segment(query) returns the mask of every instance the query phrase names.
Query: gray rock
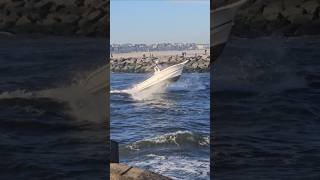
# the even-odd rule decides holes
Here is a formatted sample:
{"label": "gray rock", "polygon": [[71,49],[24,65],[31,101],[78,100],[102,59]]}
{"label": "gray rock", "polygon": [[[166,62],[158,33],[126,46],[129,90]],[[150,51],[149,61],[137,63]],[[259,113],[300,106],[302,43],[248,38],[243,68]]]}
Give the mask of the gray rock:
{"label": "gray rock", "polygon": [[88,21],[94,21],[98,19],[104,15],[102,12],[103,11],[98,10],[91,12],[87,17]]}
{"label": "gray rock", "polygon": [[18,26],[25,25],[30,25],[31,21],[27,16],[23,16],[21,17],[16,21],[16,25]]}
{"label": "gray rock", "polygon": [[313,17],[314,16],[309,14],[305,14],[303,15],[298,15],[294,17],[293,18],[291,21],[294,25],[295,24],[299,25],[307,23],[312,21]]}
{"label": "gray rock", "polygon": [[[144,58],[124,58],[120,59],[113,59],[111,60],[112,66],[112,71],[117,72],[135,72],[139,73],[146,72],[153,72],[153,61],[150,59],[158,59],[156,58],[148,58],[144,60],[142,59]],[[186,65],[186,71],[191,72],[196,72],[194,71],[201,72],[208,71],[209,69],[209,64],[210,60],[208,57],[210,56],[196,56],[198,57],[178,58],[177,60],[173,60],[169,62],[168,59],[171,57],[163,57],[159,59],[159,62],[164,64],[165,65],[173,65],[186,60],[191,60],[191,62]]]}
{"label": "gray rock", "polygon": [[48,26],[53,25],[58,23],[58,21],[55,15],[54,14],[50,14],[45,18],[47,19],[45,19],[40,23],[43,25]]}
{"label": "gray rock", "polygon": [[96,0],[85,0],[84,3],[85,6],[88,7],[101,8],[106,7],[106,1]]}
{"label": "gray rock", "polygon": [[67,14],[67,15],[62,16],[64,17],[60,17],[62,23],[73,24],[73,23],[77,23],[77,22],[80,18],[79,16],[71,14]]}
{"label": "gray rock", "polygon": [[13,2],[10,0],[1,0],[0,2],[0,6],[5,6]]}
{"label": "gray rock", "polygon": [[289,7],[287,8],[282,12],[281,13],[283,16],[284,17],[288,20],[293,23],[295,23],[294,20],[297,19],[302,16],[302,11],[304,11],[300,8],[294,7]]}
{"label": "gray rock", "polygon": [[6,16],[3,17],[3,22],[2,24],[4,28],[8,28],[13,26],[17,23],[16,22],[19,18],[19,17],[16,13],[12,12],[10,12],[10,14]]}
{"label": "gray rock", "polygon": [[51,0],[55,2],[55,4],[59,5],[68,6],[74,6],[78,3],[75,2],[78,0]]}
{"label": "gray rock", "polygon": [[51,0],[42,0],[34,4],[33,5],[34,8],[40,8],[48,11],[48,10],[54,6],[56,6],[56,3]]}
{"label": "gray rock", "polygon": [[283,2],[284,8],[293,7],[297,7],[301,5],[304,1],[305,0],[282,0]]}
{"label": "gray rock", "polygon": [[314,0],[312,1],[308,1],[302,4],[301,6],[308,14],[312,14],[315,13],[315,12],[319,6],[319,2],[318,2]]}
{"label": "gray rock", "polygon": [[24,1],[11,1],[9,2],[5,5],[6,10],[7,9],[10,10],[17,11],[17,9],[22,7],[24,6],[26,2]]}

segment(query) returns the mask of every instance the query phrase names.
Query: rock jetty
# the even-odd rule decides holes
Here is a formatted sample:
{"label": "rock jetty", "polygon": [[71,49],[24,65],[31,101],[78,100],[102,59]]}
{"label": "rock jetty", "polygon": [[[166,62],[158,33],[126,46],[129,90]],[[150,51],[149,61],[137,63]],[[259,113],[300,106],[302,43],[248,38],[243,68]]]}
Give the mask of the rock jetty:
{"label": "rock jetty", "polygon": [[14,34],[38,33],[41,34],[66,35],[102,36],[107,37],[108,32],[109,16],[108,12],[109,10],[109,0],[0,0],[0,31],[6,32],[10,32]]}
{"label": "rock jetty", "polygon": [[[22,34],[33,33],[57,35],[73,35],[96,36],[106,37],[109,33],[109,0],[0,0],[0,32],[7,32],[14,34]],[[235,19],[235,24],[232,35],[242,37],[254,37],[275,35],[284,36],[290,36],[311,35],[320,34],[320,0],[249,0],[239,11]],[[216,0],[215,3],[211,3],[213,9],[236,1],[238,0]],[[6,35],[3,33],[0,35]]]}
{"label": "rock jetty", "polygon": [[312,35],[316,35],[320,34],[320,0],[249,0],[240,10],[237,15],[235,19],[235,25],[232,34],[235,36],[251,38],[251,37],[268,36],[272,35],[281,36],[291,36]]}
{"label": "rock jetty", "polygon": [[161,57],[143,57],[139,58],[135,57],[125,58],[111,58],[110,63],[111,61],[111,66],[110,68],[111,72],[132,72],[137,73],[154,72],[153,68],[155,64],[156,60],[160,65],[167,66],[173,65],[187,60],[190,60],[186,65],[184,69],[185,72],[209,72],[210,68],[210,56],[208,55],[201,55],[185,57],[186,56],[181,56],[175,55],[177,56]]}

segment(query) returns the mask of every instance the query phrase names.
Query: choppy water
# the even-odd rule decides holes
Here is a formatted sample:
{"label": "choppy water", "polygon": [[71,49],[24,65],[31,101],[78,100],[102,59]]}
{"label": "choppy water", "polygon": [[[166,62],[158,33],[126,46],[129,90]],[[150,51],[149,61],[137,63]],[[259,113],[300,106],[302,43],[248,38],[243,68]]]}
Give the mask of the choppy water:
{"label": "choppy water", "polygon": [[210,107],[209,109],[210,98],[209,73],[202,74],[198,73],[187,73],[183,74],[179,81],[171,85],[165,90],[157,88],[144,93],[130,94],[120,93],[116,90],[129,89],[135,84],[147,78],[150,74],[140,74],[112,73],[111,78],[111,88],[112,90],[110,103],[111,107],[111,138],[120,143],[120,161],[131,165],[141,167],[177,179],[209,179],[209,166],[210,162],[209,143],[209,121]]}
{"label": "choppy water", "polygon": [[301,37],[288,39],[274,38],[244,39],[234,39],[229,42],[222,57],[215,63],[213,78],[214,91],[213,96],[214,102],[213,111],[214,137],[212,141],[214,165],[212,172],[217,179],[320,179],[320,172],[320,118],[320,37]]}
{"label": "choppy water", "polygon": [[94,97],[87,94],[79,85],[80,80],[91,70],[104,63],[106,39],[67,38],[57,37],[38,37],[32,38],[20,37],[0,38],[0,160],[0,179],[42,179],[107,179],[108,175],[107,152],[106,148],[107,136],[104,118],[100,113],[105,111],[103,104]]}

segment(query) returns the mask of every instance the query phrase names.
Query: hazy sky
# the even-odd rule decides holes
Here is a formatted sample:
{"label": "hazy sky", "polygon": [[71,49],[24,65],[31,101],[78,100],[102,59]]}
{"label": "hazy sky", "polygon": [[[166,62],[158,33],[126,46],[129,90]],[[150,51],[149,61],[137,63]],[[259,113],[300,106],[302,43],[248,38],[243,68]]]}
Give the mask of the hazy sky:
{"label": "hazy sky", "polygon": [[111,15],[110,19],[111,37],[111,43],[145,43],[149,44],[153,43],[170,42],[182,42],[209,43],[210,39],[210,0],[111,0]]}

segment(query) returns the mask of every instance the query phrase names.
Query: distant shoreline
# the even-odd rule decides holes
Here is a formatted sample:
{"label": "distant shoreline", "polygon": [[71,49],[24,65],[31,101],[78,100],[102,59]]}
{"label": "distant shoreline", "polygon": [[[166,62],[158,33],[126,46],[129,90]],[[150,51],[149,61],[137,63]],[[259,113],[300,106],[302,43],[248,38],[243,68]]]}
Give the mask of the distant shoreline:
{"label": "distant shoreline", "polygon": [[114,59],[125,58],[142,58],[144,54],[146,58],[147,57],[153,57],[151,56],[158,57],[163,57],[176,56],[176,55],[180,56],[184,52],[186,53],[186,57],[189,57],[197,55],[204,55],[206,50],[207,55],[208,54],[210,54],[210,49],[201,49],[199,50],[187,50],[181,51],[177,50],[163,51],[142,51],[123,53],[112,53],[111,51],[112,57],[110,58]]}

